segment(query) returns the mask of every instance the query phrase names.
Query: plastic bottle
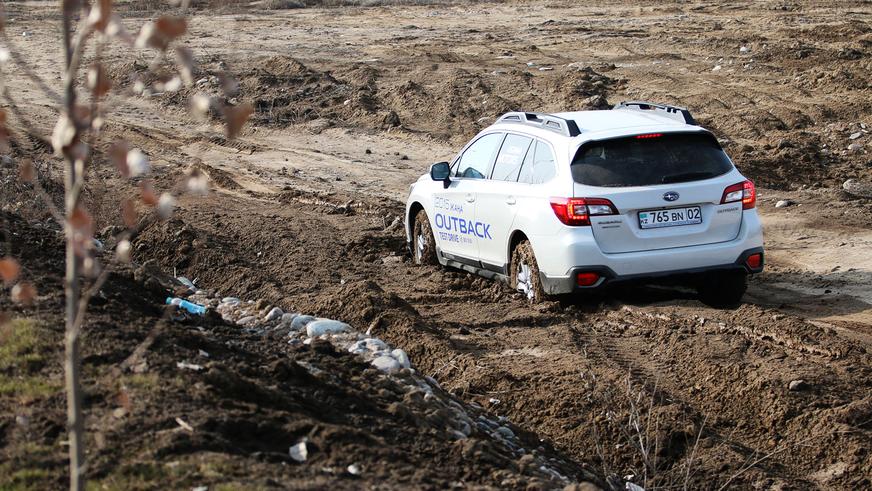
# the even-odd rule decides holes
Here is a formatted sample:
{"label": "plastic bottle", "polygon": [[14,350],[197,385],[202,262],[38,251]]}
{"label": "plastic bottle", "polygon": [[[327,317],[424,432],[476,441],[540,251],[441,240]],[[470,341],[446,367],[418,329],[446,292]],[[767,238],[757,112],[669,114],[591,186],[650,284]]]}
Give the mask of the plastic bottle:
{"label": "plastic bottle", "polygon": [[180,308],[185,310],[190,313],[196,315],[204,315],[206,312],[206,307],[201,305],[190,302],[177,297],[167,297],[166,304],[170,305],[174,305]]}

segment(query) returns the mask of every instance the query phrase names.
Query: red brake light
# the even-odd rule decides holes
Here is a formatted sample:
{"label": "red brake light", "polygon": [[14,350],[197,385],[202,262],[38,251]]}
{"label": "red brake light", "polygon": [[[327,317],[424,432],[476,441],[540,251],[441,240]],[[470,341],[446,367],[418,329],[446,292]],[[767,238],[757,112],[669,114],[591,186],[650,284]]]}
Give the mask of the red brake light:
{"label": "red brake light", "polygon": [[746,263],[749,268],[754,269],[760,268],[762,261],[762,253],[756,253],[751,255],[746,259]]}
{"label": "red brake light", "polygon": [[651,134],[643,134],[635,136],[636,139],[646,139],[657,138],[662,137],[662,134],[658,133],[653,133]]}
{"label": "red brake light", "polygon": [[743,205],[743,209],[751,209],[755,207],[756,203],[756,192],[754,184],[749,180],[729,186],[724,190],[722,197],[721,204],[724,204],[741,201]]}
{"label": "red brake light", "polygon": [[743,197],[742,201],[743,205],[743,209],[751,209],[755,207],[756,203],[756,190],[754,185],[749,179],[743,183]]}
{"label": "red brake light", "polygon": [[553,210],[558,219],[564,224],[572,226],[590,226],[590,216],[594,216],[615,215],[619,213],[610,200],[597,198],[551,198],[550,203]]}
{"label": "red brake light", "polygon": [[586,287],[594,285],[598,281],[600,277],[599,273],[593,272],[582,272],[577,274],[577,285],[579,286]]}

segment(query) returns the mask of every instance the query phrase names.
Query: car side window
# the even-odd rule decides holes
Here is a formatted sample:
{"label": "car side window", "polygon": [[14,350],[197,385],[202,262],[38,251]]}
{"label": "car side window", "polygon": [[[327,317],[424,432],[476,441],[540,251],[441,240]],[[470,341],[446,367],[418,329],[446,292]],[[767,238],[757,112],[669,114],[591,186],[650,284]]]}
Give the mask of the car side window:
{"label": "car side window", "polygon": [[535,148],[531,148],[528,152],[521,170],[519,178],[519,182],[534,184],[538,184],[546,182],[556,175],[556,164],[553,152],[548,145],[543,142],[537,140],[534,144]]}
{"label": "car side window", "polygon": [[508,134],[505,139],[499,151],[494,167],[491,178],[494,180],[513,181],[517,181],[525,157],[529,152],[533,138],[512,134]]}
{"label": "car side window", "polygon": [[501,133],[493,133],[484,136],[475,141],[472,145],[467,148],[459,159],[458,163],[454,176],[458,177],[480,179],[485,179],[490,169],[490,165],[505,135]]}

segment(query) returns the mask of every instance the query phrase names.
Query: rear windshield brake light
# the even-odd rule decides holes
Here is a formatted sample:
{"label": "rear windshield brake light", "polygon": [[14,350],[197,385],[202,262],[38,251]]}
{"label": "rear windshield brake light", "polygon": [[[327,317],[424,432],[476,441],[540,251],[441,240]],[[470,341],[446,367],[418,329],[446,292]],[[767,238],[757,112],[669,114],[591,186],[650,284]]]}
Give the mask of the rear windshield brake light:
{"label": "rear windshield brake light", "polygon": [[650,134],[643,134],[635,136],[636,139],[647,139],[663,137],[661,133],[652,133]]}

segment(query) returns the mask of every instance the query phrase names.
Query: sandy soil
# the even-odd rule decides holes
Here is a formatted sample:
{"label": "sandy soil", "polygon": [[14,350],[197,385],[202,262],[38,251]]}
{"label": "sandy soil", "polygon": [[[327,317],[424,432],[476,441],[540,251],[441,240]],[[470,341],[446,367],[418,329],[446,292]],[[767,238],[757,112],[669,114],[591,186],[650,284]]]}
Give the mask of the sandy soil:
{"label": "sandy soil", "polygon": [[[608,475],[624,476],[648,488],[858,489],[872,485],[872,427],[872,202],[842,192],[845,179],[872,180],[870,144],[872,13],[864,2],[641,3],[619,2],[542,2],[440,6],[197,12],[185,41],[198,56],[197,87],[179,93],[116,99],[106,138],[125,138],[151,155],[160,188],[173,189],[188,166],[197,165],[210,175],[214,193],[205,198],[184,197],[174,220],[147,222],[135,241],[135,259],[193,279],[220,291],[268,301],[282,308],[336,318],[361,326],[408,351],[415,364],[461,400],[476,403],[551,442],[560,456]],[[758,207],[765,226],[768,270],[753,279],[744,305],[735,310],[708,309],[686,289],[643,286],[612,292],[604,298],[571,298],[531,307],[505,287],[464,273],[409,265],[399,219],[407,186],[433,162],[449,157],[469,136],[507,109],[554,110],[601,106],[629,98],[686,104],[701,123],[714,129],[741,170],[761,186]],[[217,123],[193,121],[184,111],[187,96],[196,91],[220,93],[212,78],[223,64],[240,78],[238,101],[256,105],[255,123],[235,142],[225,140]],[[52,84],[56,24],[44,4],[10,5],[9,42]],[[17,103],[35,125],[16,150],[17,156],[51,162],[37,136],[49,134],[55,118],[51,104],[21,72],[12,71],[8,82]],[[93,169],[103,180],[88,196],[102,227],[120,223],[115,202],[105,201],[106,191],[122,187],[107,165]],[[112,71],[118,84],[130,88],[149,60],[116,55]],[[32,219],[43,218],[23,190],[5,195],[4,210]],[[148,17],[129,11],[131,26]],[[802,379],[802,390],[788,390],[789,382]],[[787,199],[795,205],[776,209],[775,202]]]}

